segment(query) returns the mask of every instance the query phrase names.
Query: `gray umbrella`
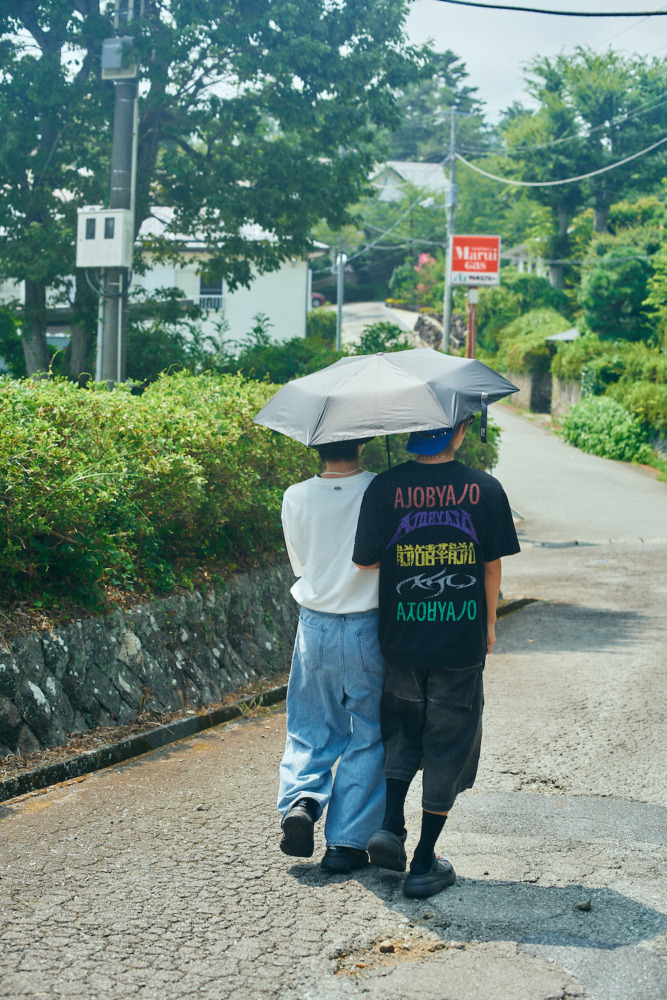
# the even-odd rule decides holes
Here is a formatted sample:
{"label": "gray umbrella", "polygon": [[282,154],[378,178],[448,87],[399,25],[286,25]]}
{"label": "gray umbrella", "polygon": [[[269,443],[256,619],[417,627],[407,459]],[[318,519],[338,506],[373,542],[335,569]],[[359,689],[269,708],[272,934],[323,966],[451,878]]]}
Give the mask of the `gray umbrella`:
{"label": "gray umbrella", "polygon": [[487,405],[517,391],[517,387],[492,369],[477,360],[455,357],[427,348],[388,353],[347,357],[317,372],[289,382],[279,390],[254,418],[255,422],[280,432],[310,446],[343,440],[448,427],[452,427],[481,409],[484,441]]}

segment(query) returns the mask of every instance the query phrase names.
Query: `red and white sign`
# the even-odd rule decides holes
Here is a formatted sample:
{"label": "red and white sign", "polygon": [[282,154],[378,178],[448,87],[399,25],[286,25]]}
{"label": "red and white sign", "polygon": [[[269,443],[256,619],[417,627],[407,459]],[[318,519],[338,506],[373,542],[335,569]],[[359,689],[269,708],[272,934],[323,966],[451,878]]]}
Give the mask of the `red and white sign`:
{"label": "red and white sign", "polygon": [[497,236],[487,236],[461,235],[455,234],[450,239],[450,264],[452,285],[500,285],[500,246],[501,238]]}

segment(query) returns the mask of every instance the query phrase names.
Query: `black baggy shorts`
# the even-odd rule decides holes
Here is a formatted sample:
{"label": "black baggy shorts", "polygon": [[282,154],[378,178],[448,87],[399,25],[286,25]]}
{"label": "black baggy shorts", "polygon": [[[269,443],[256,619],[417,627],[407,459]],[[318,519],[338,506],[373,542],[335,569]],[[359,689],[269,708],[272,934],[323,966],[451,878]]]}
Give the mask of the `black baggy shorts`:
{"label": "black baggy shorts", "polygon": [[476,777],[481,747],[484,697],[483,690],[483,664],[461,669],[410,667],[403,663],[387,663],[381,707],[381,729],[386,752],[386,777],[410,782],[423,765],[423,809],[434,812],[448,812],[460,792],[472,786]]}

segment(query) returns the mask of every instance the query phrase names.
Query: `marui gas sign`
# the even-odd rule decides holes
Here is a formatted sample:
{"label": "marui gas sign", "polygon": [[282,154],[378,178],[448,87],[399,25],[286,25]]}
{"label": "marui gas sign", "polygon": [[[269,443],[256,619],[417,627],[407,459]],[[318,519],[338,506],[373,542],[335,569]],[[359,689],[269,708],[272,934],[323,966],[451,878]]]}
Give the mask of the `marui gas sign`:
{"label": "marui gas sign", "polygon": [[501,238],[496,236],[453,235],[450,240],[451,281],[452,285],[498,285],[500,281],[500,246]]}

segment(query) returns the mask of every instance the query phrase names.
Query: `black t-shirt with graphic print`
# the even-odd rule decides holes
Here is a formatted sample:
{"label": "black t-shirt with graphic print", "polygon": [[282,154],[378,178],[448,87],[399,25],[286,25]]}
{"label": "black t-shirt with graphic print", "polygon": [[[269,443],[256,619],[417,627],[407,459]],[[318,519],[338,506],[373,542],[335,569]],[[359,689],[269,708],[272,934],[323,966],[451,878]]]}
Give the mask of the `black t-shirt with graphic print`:
{"label": "black t-shirt with graphic print", "polygon": [[507,497],[497,479],[455,460],[431,465],[410,461],[378,475],[370,484],[362,501],[352,561],[360,565],[380,564],[379,635],[383,656],[393,662],[404,662],[427,667],[461,668],[483,663],[486,653],[486,607],[483,564],[520,551]]}

